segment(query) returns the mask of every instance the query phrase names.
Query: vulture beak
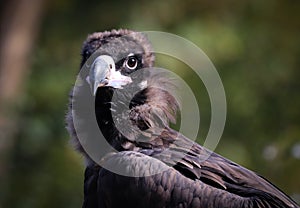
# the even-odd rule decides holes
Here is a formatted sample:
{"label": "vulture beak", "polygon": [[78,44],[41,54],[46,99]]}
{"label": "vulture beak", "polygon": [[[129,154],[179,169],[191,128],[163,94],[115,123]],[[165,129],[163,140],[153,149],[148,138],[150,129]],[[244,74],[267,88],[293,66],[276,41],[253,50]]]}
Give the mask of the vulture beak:
{"label": "vulture beak", "polygon": [[119,89],[123,86],[128,84],[132,82],[131,78],[127,76],[121,75],[120,71],[116,71],[114,61],[112,57],[107,55],[101,55],[95,59],[91,67],[90,73],[88,78],[87,79],[90,85],[93,94],[95,97],[98,88],[101,87],[111,87]]}

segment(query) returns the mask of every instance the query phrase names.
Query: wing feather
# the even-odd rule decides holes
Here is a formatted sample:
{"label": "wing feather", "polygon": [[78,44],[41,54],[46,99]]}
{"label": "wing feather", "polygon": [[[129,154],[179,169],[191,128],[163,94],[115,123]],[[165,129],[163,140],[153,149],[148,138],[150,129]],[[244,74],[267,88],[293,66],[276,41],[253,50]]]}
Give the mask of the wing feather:
{"label": "wing feather", "polygon": [[[171,143],[170,148],[167,148],[163,151],[154,153],[151,156],[163,161],[168,157],[166,155],[171,155],[166,162],[168,164],[177,164],[173,167],[178,170],[181,174],[195,180],[197,179],[213,187],[228,191],[228,192],[242,197],[253,198],[253,202],[259,207],[299,207],[295,202],[266,179],[247,169],[215,153],[208,150],[196,143],[188,139],[170,128],[166,128],[162,134],[160,139],[164,140],[165,136],[173,138],[175,142]],[[171,138],[166,138],[166,140],[171,141]]]}

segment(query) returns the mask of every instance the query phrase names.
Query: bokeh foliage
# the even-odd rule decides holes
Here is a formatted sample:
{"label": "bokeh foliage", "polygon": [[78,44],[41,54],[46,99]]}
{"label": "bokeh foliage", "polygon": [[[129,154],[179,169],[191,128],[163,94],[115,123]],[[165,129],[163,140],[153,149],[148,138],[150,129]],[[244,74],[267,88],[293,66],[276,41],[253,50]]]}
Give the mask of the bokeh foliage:
{"label": "bokeh foliage", "polygon": [[[54,0],[47,2],[40,29],[31,58],[32,66],[26,82],[25,91],[21,96],[18,103],[18,127],[13,150],[11,154],[10,169],[8,183],[2,203],[4,207],[80,207],[83,195],[83,159],[75,153],[68,142],[68,135],[64,127],[64,118],[67,108],[69,90],[73,84],[79,69],[81,44],[88,33],[116,28],[127,28],[137,30],[160,30],[177,34],[190,40],[203,49],[216,66],[225,87],[228,108],[226,125],[223,137],[215,151],[263,175],[296,199],[300,200],[300,98],[299,94],[300,88],[300,38],[300,2],[295,0],[241,1],[227,0],[223,1],[193,0],[182,1],[178,0],[128,1],[121,0],[105,1]],[[210,107],[204,85],[197,93],[201,108],[201,122],[199,141],[204,137],[209,125]],[[199,84],[190,74],[181,72],[190,85]]]}

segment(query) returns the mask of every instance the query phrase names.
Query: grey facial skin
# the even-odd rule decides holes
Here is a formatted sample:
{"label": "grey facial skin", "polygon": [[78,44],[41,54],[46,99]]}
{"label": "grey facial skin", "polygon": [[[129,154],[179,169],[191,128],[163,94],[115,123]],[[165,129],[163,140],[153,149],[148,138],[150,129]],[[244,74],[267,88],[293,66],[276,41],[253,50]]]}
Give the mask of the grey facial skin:
{"label": "grey facial skin", "polygon": [[118,89],[122,88],[122,86],[126,85],[132,82],[131,78],[127,76],[122,75],[119,71],[116,71],[114,61],[111,56],[106,55],[102,55],[98,57],[97,57],[93,63],[91,67],[90,73],[88,79],[93,95],[95,96],[98,88],[99,87],[107,86],[112,87]]}

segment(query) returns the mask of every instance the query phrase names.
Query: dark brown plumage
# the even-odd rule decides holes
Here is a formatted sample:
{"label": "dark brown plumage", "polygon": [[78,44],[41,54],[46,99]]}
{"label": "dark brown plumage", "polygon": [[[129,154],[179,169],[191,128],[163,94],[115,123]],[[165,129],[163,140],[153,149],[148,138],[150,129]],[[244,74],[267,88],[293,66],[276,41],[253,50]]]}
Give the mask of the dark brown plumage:
{"label": "dark brown plumage", "polygon": [[[188,139],[168,126],[169,121],[174,122],[178,106],[177,100],[165,88],[156,86],[168,86],[172,89],[172,83],[165,78],[150,71],[145,71],[146,75],[141,77],[131,76],[132,82],[118,89],[108,86],[98,87],[95,96],[95,112],[98,125],[105,138],[118,152],[108,153],[101,161],[104,166],[113,168],[118,167],[123,168],[128,174],[141,175],[145,177],[133,177],[118,175],[101,167],[91,159],[79,142],[75,128],[71,111],[73,107],[71,103],[67,119],[68,129],[75,145],[76,149],[83,153],[87,161],[84,185],[84,200],[83,207],[88,208],[104,207],[108,208],[115,207],[178,207],[221,208],[230,207],[234,208],[251,207],[278,207],[300,208],[297,204],[277,188],[265,179],[250,171],[208,150]],[[83,45],[81,68],[94,55],[94,59],[102,55],[110,55],[116,63],[116,70],[127,76],[132,75],[134,71],[148,67],[152,67],[154,63],[154,56],[151,52],[151,45],[143,34],[127,30],[114,30],[109,32],[91,34]],[[136,94],[132,94],[128,89],[135,87],[147,79],[147,86]],[[129,112],[119,112],[115,106],[124,104],[126,99],[130,99]],[[136,67],[128,67],[130,57],[134,57],[137,62]],[[125,132],[120,132],[116,126],[125,124]],[[112,111],[117,113],[120,119],[113,121]],[[158,170],[166,170],[153,175],[149,174]],[[126,123],[134,124],[132,128],[126,128]],[[118,98],[112,102],[112,95]]]}

